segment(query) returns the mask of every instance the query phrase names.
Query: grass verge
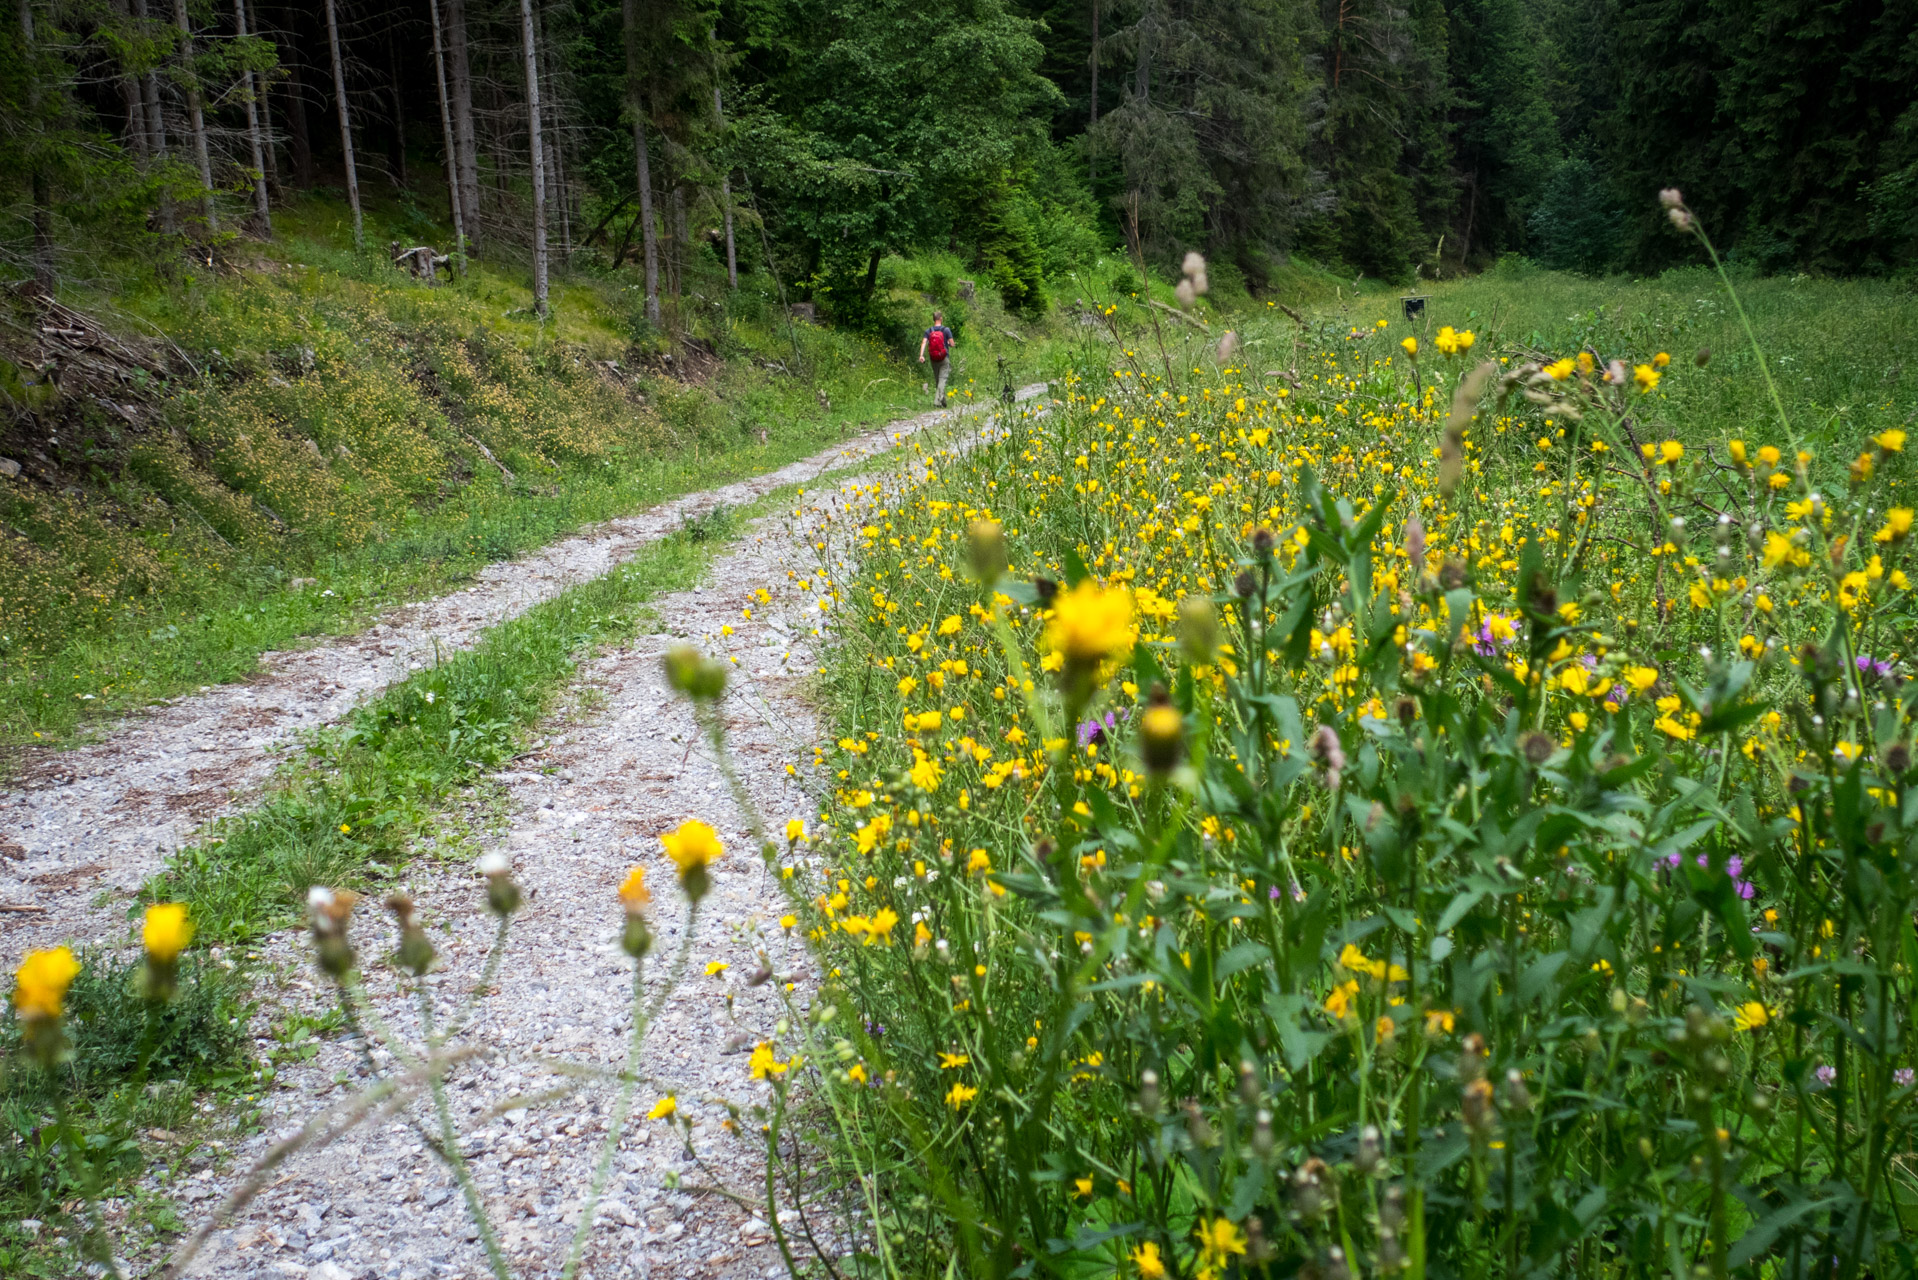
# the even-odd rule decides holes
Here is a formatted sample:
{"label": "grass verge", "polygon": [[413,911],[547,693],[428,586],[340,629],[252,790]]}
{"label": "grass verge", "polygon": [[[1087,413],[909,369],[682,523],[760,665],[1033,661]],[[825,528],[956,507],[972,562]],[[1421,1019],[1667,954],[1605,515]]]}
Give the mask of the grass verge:
{"label": "grass verge", "polygon": [[623,565],[489,629],[477,644],[394,686],[339,725],[316,733],[278,788],[257,808],[216,825],[207,839],[181,850],[148,888],[147,897],[190,902],[204,939],[243,942],[290,923],[310,884],[364,887],[376,884],[405,861],[414,838],[429,825],[448,796],[510,760],[518,752],[521,733],[544,715],[584,652],[631,635],[648,615],[647,602],[662,594],[690,588],[745,521],[745,511],[721,509],[647,546]]}

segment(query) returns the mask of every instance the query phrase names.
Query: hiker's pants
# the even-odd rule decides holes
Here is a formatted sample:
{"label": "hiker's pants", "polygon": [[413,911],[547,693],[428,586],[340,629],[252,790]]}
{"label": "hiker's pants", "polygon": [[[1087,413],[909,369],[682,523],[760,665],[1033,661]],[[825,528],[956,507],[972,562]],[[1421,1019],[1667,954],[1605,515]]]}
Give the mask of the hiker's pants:
{"label": "hiker's pants", "polygon": [[935,405],[943,408],[947,402],[947,387],[950,368],[950,357],[943,359],[931,360],[931,368],[935,383]]}

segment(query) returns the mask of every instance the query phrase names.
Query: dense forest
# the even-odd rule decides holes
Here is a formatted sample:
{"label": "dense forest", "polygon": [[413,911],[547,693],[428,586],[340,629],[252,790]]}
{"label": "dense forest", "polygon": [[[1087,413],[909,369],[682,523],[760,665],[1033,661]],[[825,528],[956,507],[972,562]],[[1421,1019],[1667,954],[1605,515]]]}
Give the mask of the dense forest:
{"label": "dense forest", "polygon": [[48,282],[132,252],[216,252],[224,237],[268,230],[276,206],[302,192],[325,192],[350,203],[358,237],[363,200],[394,201],[417,236],[457,262],[460,252],[530,263],[541,303],[549,271],[629,269],[643,277],[654,324],[691,254],[707,252],[734,272],[775,267],[783,288],[855,320],[885,254],[937,249],[961,254],[1018,310],[1036,312],[1072,265],[1119,244],[1153,264],[1202,248],[1219,276],[1258,291],[1288,254],[1393,282],[1471,270],[1509,253],[1580,271],[1657,270],[1685,251],[1650,197],[1677,184],[1735,258],[1761,270],[1896,272],[1918,236],[1918,6],[1878,0],[575,0],[18,0],[15,29],[0,47],[1,272]]}

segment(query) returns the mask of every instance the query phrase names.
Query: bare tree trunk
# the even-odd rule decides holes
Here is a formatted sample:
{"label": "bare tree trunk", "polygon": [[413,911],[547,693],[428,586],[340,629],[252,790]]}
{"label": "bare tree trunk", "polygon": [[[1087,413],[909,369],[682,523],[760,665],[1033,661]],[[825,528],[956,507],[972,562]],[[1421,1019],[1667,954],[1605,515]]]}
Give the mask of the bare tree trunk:
{"label": "bare tree trunk", "polygon": [[451,93],[450,104],[455,141],[459,191],[468,253],[477,256],[481,253],[480,192],[477,159],[477,144],[472,105],[472,83],[468,51],[464,0],[447,0],[447,51]]}
{"label": "bare tree trunk", "polygon": [[429,14],[433,28],[433,50],[440,111],[442,120],[446,175],[448,183],[450,213],[455,236],[457,255],[463,260],[466,253],[466,237],[458,172],[458,161],[448,97],[438,0],[429,0]]}
{"label": "bare tree trunk", "polygon": [[[148,136],[144,106],[138,78],[130,73],[124,73],[116,78],[126,119],[126,136],[130,148],[138,158],[143,170],[149,157]],[[113,11],[118,18],[126,19],[131,16],[128,0],[113,0]]]}
{"label": "bare tree trunk", "polygon": [[389,157],[389,163],[397,186],[403,190],[409,185],[406,165],[404,104],[398,68],[396,41],[389,26],[386,43],[393,113]]}
{"label": "bare tree trunk", "polygon": [[547,186],[559,219],[560,231],[560,263],[563,270],[569,267],[572,250],[570,222],[570,199],[565,181],[564,154],[559,108],[558,78],[555,73],[550,41],[545,30],[545,8],[543,3],[537,13],[541,71],[545,92],[546,125],[545,148],[547,167]]}
{"label": "bare tree trunk", "polygon": [[[148,133],[148,152],[156,159],[164,159],[166,152],[164,121],[159,92],[157,68],[150,67],[142,78],[142,95],[144,103],[144,112]],[[133,15],[143,25],[150,21],[147,0],[132,0]]]}
{"label": "bare tree trunk", "polygon": [[656,327],[661,323],[659,292],[659,247],[653,207],[653,196],[643,107],[635,104],[634,131],[636,154],[637,184],[639,193],[645,304],[648,321]]}
{"label": "bare tree trunk", "polygon": [[661,321],[658,285],[658,249],[646,127],[646,113],[642,90],[638,40],[639,21],[637,0],[623,0],[623,28],[627,60],[627,99],[632,114],[636,160],[636,176],[640,206],[644,270],[646,316],[651,325],[658,327]]}
{"label": "bare tree trunk", "polygon": [[676,317],[680,313],[679,303],[684,291],[683,273],[688,261],[685,185],[681,182],[674,185],[671,198],[674,219],[672,265],[671,278]]}
{"label": "bare tree trunk", "polygon": [[174,0],[176,24],[182,35],[181,58],[188,68],[187,85],[187,101],[196,162],[202,187],[202,215],[208,231],[217,231],[218,227],[213,192],[213,179],[206,133],[198,70],[194,65],[195,54],[191,26],[185,0]]}
{"label": "bare tree trunk", "polygon": [[[254,200],[258,231],[263,236],[270,236],[272,232],[267,183],[267,164],[255,93],[256,77],[250,68],[244,72],[244,92],[254,180]],[[248,31],[244,0],[235,0],[236,30],[239,37],[246,38]]]}
{"label": "bare tree trunk", "polygon": [[[57,283],[51,227],[51,202],[50,183],[36,156],[30,178],[32,213],[32,269],[35,280],[49,293]],[[37,117],[39,71],[34,23],[30,0],[18,0],[17,13],[25,55],[29,63],[27,96],[30,116]]]}
{"label": "bare tree trunk", "polygon": [[342,140],[345,176],[349,201],[352,210],[354,247],[357,251],[364,248],[363,220],[353,146],[350,113],[338,29],[336,0],[325,0],[325,14],[327,22],[335,89]]}
{"label": "bare tree trunk", "polygon": [[[258,77],[257,103],[260,115],[260,125],[263,145],[264,173],[271,198],[284,198],[285,189],[278,166],[278,144],[271,109],[271,95],[267,77],[263,74]],[[275,40],[276,49],[284,56],[284,40]]]}
{"label": "bare tree trunk", "polygon": [[[733,207],[730,185],[730,171],[722,172],[721,197],[729,289],[738,289],[738,278]],[[714,88],[714,106],[716,120],[724,127],[723,102],[720,87],[716,84]]]}
{"label": "bare tree trunk", "polygon": [[521,10],[527,95],[527,112],[533,193],[533,284],[535,313],[543,319],[548,315],[548,291],[546,174],[542,143],[541,115],[539,95],[538,56],[532,0],[521,0]]}
{"label": "bare tree trunk", "polygon": [[293,167],[295,185],[302,190],[310,190],[316,183],[315,165],[307,116],[300,62],[296,48],[289,42],[285,51],[294,55],[287,60],[288,78],[289,149]]}
{"label": "bare tree trunk", "polygon": [[[1100,23],[1103,0],[1091,0],[1090,95],[1089,104],[1090,110],[1089,133],[1097,127],[1099,116],[1099,76],[1101,57]],[[1088,162],[1088,178],[1096,177],[1096,149],[1089,147]]]}

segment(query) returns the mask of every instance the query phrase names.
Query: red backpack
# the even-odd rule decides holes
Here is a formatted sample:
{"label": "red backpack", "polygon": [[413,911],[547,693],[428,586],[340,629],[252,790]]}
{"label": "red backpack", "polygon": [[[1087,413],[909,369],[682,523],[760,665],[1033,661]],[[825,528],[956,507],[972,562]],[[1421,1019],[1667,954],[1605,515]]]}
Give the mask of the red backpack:
{"label": "red backpack", "polygon": [[938,326],[928,331],[928,349],[931,360],[945,360],[948,350],[946,337],[943,329]]}

